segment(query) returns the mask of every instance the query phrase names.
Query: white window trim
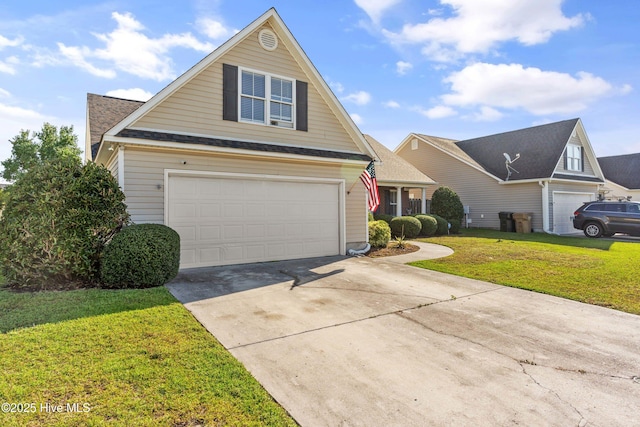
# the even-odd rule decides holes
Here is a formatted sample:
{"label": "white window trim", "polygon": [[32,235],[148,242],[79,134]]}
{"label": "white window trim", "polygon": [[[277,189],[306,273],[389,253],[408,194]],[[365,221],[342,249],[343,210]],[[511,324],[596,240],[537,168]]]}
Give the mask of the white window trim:
{"label": "white window trim", "polygon": [[[568,171],[577,172],[582,171],[582,152],[583,148],[581,145],[571,144],[567,144],[567,164],[566,166]],[[578,148],[579,157],[575,157],[570,154],[570,149],[574,149]],[[574,160],[577,165],[577,168],[573,168]]]}
{"label": "white window trim", "polygon": [[[247,123],[257,125],[268,126],[283,129],[296,130],[296,124],[296,79],[290,77],[284,76],[250,68],[238,66],[238,122]],[[291,127],[285,126],[280,126],[271,124],[270,112],[271,102],[271,78],[275,78],[292,82],[292,99],[291,106],[292,110],[291,115],[292,116]],[[242,71],[263,75],[265,76],[265,98],[261,98],[242,94]],[[264,99],[265,103],[265,121],[261,122],[250,120],[242,119],[242,97],[245,96],[256,99]],[[281,101],[273,101],[277,102]]]}

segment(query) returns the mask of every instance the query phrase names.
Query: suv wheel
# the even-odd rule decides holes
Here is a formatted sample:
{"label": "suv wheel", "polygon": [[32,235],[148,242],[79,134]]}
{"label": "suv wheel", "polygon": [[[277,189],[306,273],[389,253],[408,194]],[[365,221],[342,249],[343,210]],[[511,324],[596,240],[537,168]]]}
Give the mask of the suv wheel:
{"label": "suv wheel", "polygon": [[592,238],[597,238],[601,237],[603,233],[603,229],[601,225],[598,223],[594,222],[590,222],[585,225],[583,230],[585,235],[586,236]]}

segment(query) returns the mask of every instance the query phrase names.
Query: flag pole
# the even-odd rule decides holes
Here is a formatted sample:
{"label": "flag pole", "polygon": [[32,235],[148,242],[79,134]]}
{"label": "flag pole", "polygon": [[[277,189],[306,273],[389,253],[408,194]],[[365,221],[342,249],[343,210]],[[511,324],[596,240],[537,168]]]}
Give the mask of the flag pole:
{"label": "flag pole", "polygon": [[360,179],[354,181],[354,182],[347,192],[347,195],[349,195],[351,191],[358,182],[359,180]]}

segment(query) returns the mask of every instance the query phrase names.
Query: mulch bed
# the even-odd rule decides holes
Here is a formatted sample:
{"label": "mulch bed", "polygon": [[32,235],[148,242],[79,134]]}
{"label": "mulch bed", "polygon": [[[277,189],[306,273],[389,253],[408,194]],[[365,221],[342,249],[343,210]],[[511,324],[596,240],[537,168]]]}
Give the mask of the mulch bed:
{"label": "mulch bed", "polygon": [[405,247],[403,249],[396,247],[396,242],[390,242],[386,248],[373,248],[365,255],[373,258],[406,254],[418,251],[420,249],[418,246],[410,244],[405,244]]}

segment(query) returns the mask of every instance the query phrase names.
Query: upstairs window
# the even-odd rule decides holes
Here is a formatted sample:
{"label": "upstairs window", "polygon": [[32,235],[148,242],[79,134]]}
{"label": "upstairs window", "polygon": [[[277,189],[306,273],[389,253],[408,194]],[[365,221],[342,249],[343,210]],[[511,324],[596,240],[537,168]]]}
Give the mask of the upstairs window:
{"label": "upstairs window", "polygon": [[581,146],[569,144],[567,147],[566,165],[566,169],[570,171],[582,171],[583,169],[582,158],[583,160],[582,153],[582,148]]}
{"label": "upstairs window", "polygon": [[294,119],[293,114],[295,110],[294,101],[294,80],[287,79],[242,69],[241,74],[240,107],[240,120],[248,122],[257,123],[289,128],[294,128]]}

